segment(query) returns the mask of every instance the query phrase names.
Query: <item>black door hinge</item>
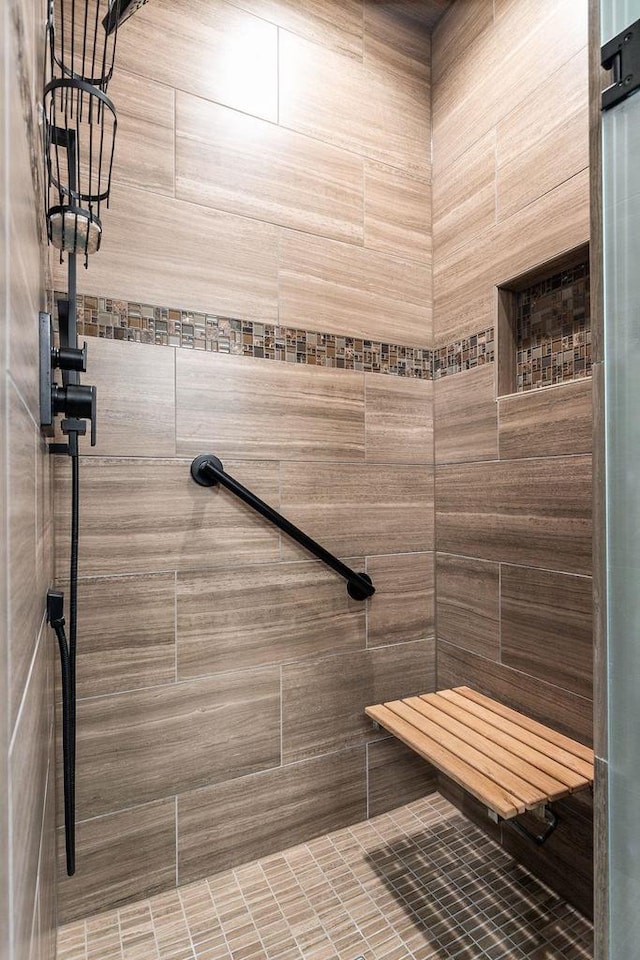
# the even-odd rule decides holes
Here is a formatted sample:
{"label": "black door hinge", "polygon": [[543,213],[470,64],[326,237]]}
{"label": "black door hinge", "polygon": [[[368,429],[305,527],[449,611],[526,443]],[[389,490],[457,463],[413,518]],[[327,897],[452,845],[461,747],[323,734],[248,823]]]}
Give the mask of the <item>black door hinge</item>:
{"label": "black door hinge", "polygon": [[605,44],[601,49],[601,64],[604,69],[613,71],[613,83],[602,92],[602,110],[607,110],[613,107],[635,92],[640,88],[640,20],[638,20]]}

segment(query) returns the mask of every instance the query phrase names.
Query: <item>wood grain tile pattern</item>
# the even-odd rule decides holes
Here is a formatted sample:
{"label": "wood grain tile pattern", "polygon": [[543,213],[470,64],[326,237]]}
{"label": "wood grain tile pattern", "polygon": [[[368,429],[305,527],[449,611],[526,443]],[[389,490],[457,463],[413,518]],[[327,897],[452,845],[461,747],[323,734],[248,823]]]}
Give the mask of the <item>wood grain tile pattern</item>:
{"label": "wood grain tile pattern", "polygon": [[364,716],[364,709],[368,705],[435,688],[434,641],[425,640],[283,666],[282,679],[282,696],[283,763],[287,763],[379,739]]}
{"label": "wood grain tile pattern", "polygon": [[280,764],[280,679],[277,667],[262,670],[230,672],[217,677],[80,701],[78,705],[78,743],[77,806],[79,819],[86,819],[190,790]]}
{"label": "wood grain tile pattern", "polygon": [[463,650],[446,642],[440,642],[438,646],[438,688],[469,686],[549,726],[584,744],[592,743],[592,701],[567,691],[559,691],[558,687]]}
{"label": "wood grain tile pattern", "polygon": [[413,751],[393,737],[386,740],[369,743],[367,747],[367,765],[368,809],[369,817],[375,817],[401,805],[421,798],[433,792],[436,782],[436,771]]}
{"label": "wood grain tile pattern", "polygon": [[[268,223],[247,219],[186,202],[115,184],[109,214],[109,226],[92,270],[78,272],[78,292],[92,294],[98,289],[114,297],[135,302],[175,304],[181,308],[230,317],[268,321],[277,319],[277,254],[278,228]],[[54,271],[55,289],[66,289],[66,269],[56,264]],[[131,243],[132,215],[135,223],[136,243]]]}
{"label": "wood grain tile pattern", "polygon": [[434,632],[434,559],[432,553],[412,553],[393,556],[367,557],[366,570],[376,586],[376,594],[368,601],[367,620],[367,647],[375,647],[422,639],[432,636]]}
{"label": "wood grain tile pattern", "polygon": [[501,122],[496,126],[497,181],[496,186],[498,219],[504,220],[521,208],[587,167],[589,160],[588,127],[588,58],[585,46]]}
{"label": "wood grain tile pattern", "polygon": [[395,256],[429,263],[432,253],[431,222],[431,186],[429,181],[410,176],[395,168],[369,160],[364,160],[364,243],[366,247]]}
{"label": "wood grain tile pattern", "polygon": [[429,124],[429,86],[425,81],[396,75],[370,58],[362,63],[342,54],[318,46],[281,30],[279,47],[280,81],[279,121],[281,125],[312,137],[428,179],[430,175]]}
{"label": "wood grain tile pattern", "polygon": [[362,58],[363,42],[363,0],[343,0],[339,3],[329,0],[307,0],[303,6],[296,0],[231,0],[234,4],[291,32],[325,46],[342,51],[358,58]]}
{"label": "wood grain tile pattern", "polygon": [[493,24],[493,0],[478,0],[472,3],[451,3],[433,30],[432,45],[432,78],[434,85],[439,84],[447,70],[456,70],[457,62],[465,56],[469,46],[477,42],[478,36],[487,28],[491,28]]}
{"label": "wood grain tile pattern", "polygon": [[433,401],[434,385],[431,381],[365,374],[365,439],[367,460],[373,462],[433,463]]}
{"label": "wood grain tile pattern", "polygon": [[438,638],[489,659],[499,660],[500,650],[500,633],[499,564],[487,561],[438,553],[436,557],[437,583],[437,618]]}
{"label": "wood grain tile pattern", "polygon": [[[433,548],[433,468],[421,465],[411,466],[396,464],[340,465],[281,463],[281,507],[285,516],[336,555],[349,556],[428,551]],[[283,558],[301,558],[301,548],[283,538],[282,544]]]}
{"label": "wood grain tile pattern", "polygon": [[502,662],[529,675],[534,676],[585,697],[592,698],[593,692],[592,673],[593,650],[592,609],[592,582],[590,577],[577,577],[546,571],[503,565],[501,572],[501,632]]}
{"label": "wood grain tile pattern", "polygon": [[7,640],[8,674],[12,682],[6,686],[9,700],[8,727],[13,731],[24,692],[43,616],[43,599],[35,594],[37,586],[36,489],[38,438],[36,427],[24,402],[13,383],[9,380],[6,385],[7,393],[8,434],[7,441],[6,483],[8,513],[6,526],[7,542],[7,563],[9,608],[7,622]]}
{"label": "wood grain tile pattern", "polygon": [[[175,577],[172,573],[132,577],[114,577],[80,581],[78,589],[78,633],[82,640],[78,650],[77,669],[77,692],[80,699],[175,681]],[[65,592],[69,586],[64,582],[59,585]]]}
{"label": "wood grain tile pattern", "polygon": [[277,120],[277,26],[221,0],[198,0],[194,2],[159,0],[152,9],[141,10],[118,39],[119,68],[223,104],[253,115]]}
{"label": "wood grain tile pattern", "polygon": [[173,349],[160,349],[153,345],[133,343],[92,337],[88,343],[87,377],[98,389],[100,417],[96,447],[84,446],[83,452],[91,456],[130,456],[171,457],[175,455],[175,362]]}
{"label": "wood grain tile pattern", "polygon": [[591,574],[591,457],[582,456],[509,461],[437,467],[436,477],[437,550],[442,552],[582,574]]}
{"label": "wood grain tile pattern", "polygon": [[442,378],[434,382],[435,431],[435,451],[436,463],[446,463],[497,459],[498,453],[498,410],[495,397],[495,364],[488,364],[451,377]]}
{"label": "wood grain tile pattern", "polygon": [[83,822],[77,823],[77,871],[74,878],[68,878],[63,866],[64,850],[64,828],[58,830],[59,868],[58,873],[59,907],[59,920],[64,923],[118,906],[133,899],[151,895],[174,886],[176,874],[176,831],[175,798],[165,800]]}
{"label": "wood grain tile pattern", "polygon": [[306,460],[363,460],[365,449],[364,375],[350,371],[324,369],[243,357],[179,351],[176,362],[177,418],[176,425],[178,454],[183,456],[211,452],[222,458]]}
{"label": "wood grain tile pattern", "polygon": [[476,141],[459,157],[439,171],[433,183],[433,240],[438,259],[446,259],[458,247],[476,238],[481,246],[480,237],[496,223],[496,161],[495,132],[491,130]]}
{"label": "wood grain tile pattern", "polygon": [[313,317],[313,328],[333,333],[420,346],[429,345],[431,332],[431,271],[427,265],[393,258],[376,251],[287,231],[282,234],[280,245],[279,286],[280,324],[290,326],[310,326],[309,317]]}
{"label": "wood grain tile pattern", "polygon": [[117,69],[109,85],[109,94],[116,106],[118,123],[113,173],[114,182],[172,196],[175,192],[175,173],[174,166],[175,144],[175,92],[171,87]]}
{"label": "wood grain tile pattern", "polygon": [[[243,567],[234,570],[178,574],[177,586],[177,667],[179,680],[227,671],[287,662],[365,648],[366,641],[364,605],[348,597],[342,580],[317,561]],[[348,559],[348,563],[356,570],[364,569],[364,560]]]}
{"label": "wood grain tile pattern", "polygon": [[317,235],[363,244],[363,163],[355,155],[273,124],[178,91],[176,103],[176,195],[182,199],[242,216],[255,218]]}
{"label": "wood grain tile pattern", "polygon": [[430,82],[431,38],[430,30],[421,22],[408,16],[393,4],[379,3],[374,0],[364,0],[364,64],[376,70],[388,83],[395,76],[402,82],[411,81],[428,86]]}
{"label": "wood grain tile pattern", "polygon": [[178,803],[178,876],[181,883],[279,851],[296,843],[309,840],[332,829],[343,827],[363,819],[366,814],[365,748],[361,746],[220,785],[179,797]]}
{"label": "wood grain tile pattern", "polygon": [[[225,491],[201,488],[190,479],[190,460],[115,459],[95,457],[82,459],[80,558],[80,576],[116,575],[213,567],[245,562],[280,560],[279,535],[256,514]],[[277,509],[279,502],[279,473],[277,464],[256,461],[251,463],[230,460],[224,464],[232,475]],[[65,464],[56,464],[57,571],[68,569],[69,520],[67,508],[70,480]],[[113,518],[117,503],[117,522]]]}
{"label": "wood grain tile pattern", "polygon": [[499,402],[499,442],[501,459],[512,459],[532,456],[557,456],[590,453],[592,448],[593,417],[591,379],[503,398]]}

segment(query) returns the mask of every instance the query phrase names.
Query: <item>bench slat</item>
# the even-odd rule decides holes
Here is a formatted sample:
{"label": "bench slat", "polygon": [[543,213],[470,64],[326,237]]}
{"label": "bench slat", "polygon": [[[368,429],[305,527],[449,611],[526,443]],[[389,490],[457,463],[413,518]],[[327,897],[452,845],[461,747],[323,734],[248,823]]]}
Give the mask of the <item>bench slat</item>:
{"label": "bench slat", "polygon": [[383,705],[366,707],[366,714],[394,735],[426,760],[432,763],[464,789],[470,792],[480,801],[505,819],[510,818],[524,812],[524,804],[501,788],[493,781],[466,763]]}
{"label": "bench slat", "polygon": [[547,741],[563,750],[568,754],[583,761],[586,766],[572,767],[587,777],[592,776],[592,771],[594,760],[594,753],[592,749],[506,706],[465,686],[453,688],[455,692],[476,703],[486,708],[493,713],[513,723],[518,727]]}
{"label": "bench slat", "polygon": [[[423,699],[433,702],[433,697],[439,702],[440,708],[463,722],[492,741],[504,747],[517,757],[521,758],[562,784],[570,791],[580,789],[588,785],[589,779],[572,768],[577,759],[561,751],[548,742],[525,732],[521,733],[518,727],[517,736],[509,722],[492,714],[485,708],[474,704],[452,691],[443,691],[436,694],[424,695]],[[577,761],[582,765],[584,761]]]}
{"label": "bench slat", "polygon": [[544,792],[536,788],[521,777],[502,766],[497,759],[488,757],[483,753],[463,740],[442,728],[419,712],[408,705],[407,701],[394,701],[383,704],[392,712],[408,722],[418,730],[481,773],[521,802],[525,809],[530,809],[539,805],[545,798]]}
{"label": "bench slat", "polygon": [[501,737],[500,732],[486,724],[479,723],[470,725],[474,718],[460,710],[438,695],[435,694],[406,699],[407,703],[441,726],[511,771],[539,789],[542,799],[558,799],[569,794],[571,785],[561,778],[562,770],[559,764],[556,778],[544,769],[544,757],[533,751],[528,751],[526,747],[510,737]]}

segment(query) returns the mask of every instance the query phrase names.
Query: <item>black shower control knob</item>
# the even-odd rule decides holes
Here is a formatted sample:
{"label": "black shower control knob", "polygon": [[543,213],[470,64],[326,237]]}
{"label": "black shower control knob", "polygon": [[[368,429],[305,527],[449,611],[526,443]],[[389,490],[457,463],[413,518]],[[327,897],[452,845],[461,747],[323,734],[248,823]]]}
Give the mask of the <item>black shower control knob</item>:
{"label": "black shower control knob", "polygon": [[67,417],[83,420],[91,420],[91,445],[95,447],[97,435],[97,388],[93,386],[77,384],[69,384],[65,386],[53,385],[52,390],[52,405],[54,414],[63,414]]}
{"label": "black shower control knob", "polygon": [[87,350],[87,345],[85,341],[82,348],[70,347],[65,347],[53,348],[51,352],[51,357],[52,367],[68,371],[86,372]]}

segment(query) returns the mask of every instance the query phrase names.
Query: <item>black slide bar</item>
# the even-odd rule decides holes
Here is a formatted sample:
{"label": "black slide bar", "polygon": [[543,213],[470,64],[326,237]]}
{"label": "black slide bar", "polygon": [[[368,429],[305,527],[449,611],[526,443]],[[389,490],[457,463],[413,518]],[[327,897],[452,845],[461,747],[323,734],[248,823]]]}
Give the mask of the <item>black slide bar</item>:
{"label": "black slide bar", "polygon": [[221,461],[213,455],[205,454],[195,458],[191,465],[191,474],[194,481],[202,486],[211,487],[219,483],[281,530],[345,579],[349,596],[356,600],[362,601],[376,593],[370,577],[366,573],[354,571],[266,503],[254,494],[226,472]]}

